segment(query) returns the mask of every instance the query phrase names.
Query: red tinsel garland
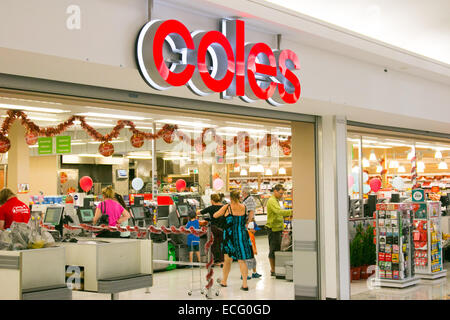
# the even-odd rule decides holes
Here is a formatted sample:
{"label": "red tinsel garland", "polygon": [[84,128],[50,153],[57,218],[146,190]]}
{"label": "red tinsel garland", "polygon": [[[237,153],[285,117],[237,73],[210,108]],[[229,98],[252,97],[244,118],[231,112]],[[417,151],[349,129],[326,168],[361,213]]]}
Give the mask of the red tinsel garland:
{"label": "red tinsel garland", "polygon": [[238,144],[241,150],[247,153],[252,151],[255,147],[258,149],[265,146],[270,147],[274,142],[282,148],[285,155],[291,154],[291,137],[289,136],[287,141],[279,141],[275,135],[267,134],[259,141],[254,141],[246,131],[238,132],[237,136],[227,140],[216,134],[216,130],[212,128],[204,128],[200,137],[194,140],[178,129],[177,125],[166,124],[156,133],[150,133],[141,131],[137,129],[132,121],[126,120],[118,120],[116,125],[109,134],[103,135],[91,126],[87,124],[83,116],[71,116],[69,119],[55,127],[49,127],[41,128],[28,119],[27,115],[22,111],[16,110],[8,110],[7,115],[0,129],[0,139],[7,139],[7,135],[13,122],[17,119],[21,119],[21,123],[27,130],[27,132],[40,136],[50,137],[58,135],[62,133],[75,124],[75,121],[79,121],[81,126],[94,140],[106,143],[120,136],[120,132],[126,125],[134,135],[144,139],[151,140],[163,138],[166,143],[172,143],[175,137],[193,147],[200,153],[206,149],[205,136],[210,135],[217,144],[219,153],[225,155],[228,147]]}

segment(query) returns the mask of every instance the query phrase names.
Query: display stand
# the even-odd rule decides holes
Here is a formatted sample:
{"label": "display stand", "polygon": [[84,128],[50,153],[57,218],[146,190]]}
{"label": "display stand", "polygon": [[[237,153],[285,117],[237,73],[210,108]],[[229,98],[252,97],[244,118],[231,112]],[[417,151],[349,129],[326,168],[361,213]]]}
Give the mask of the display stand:
{"label": "display stand", "polygon": [[443,267],[442,240],[441,219],[441,203],[437,201],[418,202],[419,207],[414,216],[414,225],[415,229],[413,233],[413,237],[415,249],[415,267],[417,276],[422,279],[432,280],[444,277],[446,276],[447,272]]}
{"label": "display stand", "polygon": [[414,269],[414,260],[410,257],[414,257],[414,247],[412,239],[413,223],[413,204],[409,203],[391,203],[387,204],[376,204],[376,241],[377,259],[376,278],[378,283],[383,287],[405,288],[417,284],[420,280],[415,276]]}

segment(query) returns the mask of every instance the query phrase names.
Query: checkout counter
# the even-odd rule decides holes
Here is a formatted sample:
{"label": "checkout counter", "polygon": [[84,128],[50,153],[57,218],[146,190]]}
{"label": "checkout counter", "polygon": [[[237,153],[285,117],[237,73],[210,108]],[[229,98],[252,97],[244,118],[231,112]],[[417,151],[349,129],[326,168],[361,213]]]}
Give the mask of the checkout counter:
{"label": "checkout counter", "polygon": [[[152,241],[147,239],[94,238],[91,232],[80,230],[69,230],[63,229],[63,224],[76,225],[83,223],[92,223],[94,216],[94,208],[88,206],[76,208],[71,204],[64,205],[48,205],[45,209],[44,224],[52,226],[56,230],[50,231],[57,240],[57,247],[17,251],[0,251],[0,299],[62,299],[66,298],[71,299],[73,293],[68,287],[73,279],[76,283],[82,283],[81,288],[85,291],[111,294],[111,299],[116,299],[118,293],[125,291],[151,287],[153,283],[152,248]],[[83,270],[78,274],[70,274],[71,270]]]}
{"label": "checkout counter", "polygon": [[111,294],[113,299],[117,298],[116,294],[125,291],[151,287],[153,283],[152,273],[152,251],[151,240],[123,239],[103,238],[102,240],[90,238],[76,238],[78,242],[64,242],[60,245],[65,249],[66,255],[66,266],[84,270],[82,281],[84,290],[86,291]]}
{"label": "checkout counter", "polygon": [[72,291],[67,288],[65,276],[66,256],[66,252],[65,247],[59,247],[45,248],[29,250],[13,251],[0,251],[0,300],[72,300]]}

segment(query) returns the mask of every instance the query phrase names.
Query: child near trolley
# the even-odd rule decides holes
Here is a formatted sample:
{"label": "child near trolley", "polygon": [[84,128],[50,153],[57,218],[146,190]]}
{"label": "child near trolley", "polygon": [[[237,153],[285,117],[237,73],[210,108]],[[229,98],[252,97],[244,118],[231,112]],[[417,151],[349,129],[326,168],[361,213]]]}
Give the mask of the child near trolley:
{"label": "child near trolley", "polygon": [[[190,233],[187,238],[187,244],[189,252],[189,262],[193,263],[193,255],[195,251],[195,253],[199,263],[200,261],[200,253],[199,249],[200,239],[199,237],[191,233]],[[198,220],[195,212],[191,212],[189,215],[190,221],[186,224],[186,229],[188,229],[193,226],[195,230],[200,228],[199,224],[199,220]]]}
{"label": "child near trolley", "polygon": [[[250,239],[252,243],[252,247],[254,255],[255,256],[257,255],[257,251],[255,238],[255,234],[258,229],[259,231],[258,225],[257,227],[256,222],[253,221],[248,224],[248,230]],[[251,278],[260,278],[261,276],[261,274],[257,273],[256,268],[256,260],[257,259],[253,258],[252,265],[253,272]]]}

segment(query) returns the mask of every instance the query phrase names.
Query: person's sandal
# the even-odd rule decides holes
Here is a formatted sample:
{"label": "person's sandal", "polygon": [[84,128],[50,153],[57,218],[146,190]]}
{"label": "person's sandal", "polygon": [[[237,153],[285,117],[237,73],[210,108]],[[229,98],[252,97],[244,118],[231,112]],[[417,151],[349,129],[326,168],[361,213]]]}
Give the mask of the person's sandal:
{"label": "person's sandal", "polygon": [[226,287],[228,286],[221,283],[218,284],[222,287]]}
{"label": "person's sandal", "polygon": [[247,286],[246,288],[242,287],[240,289],[244,291],[249,291],[249,289]]}

